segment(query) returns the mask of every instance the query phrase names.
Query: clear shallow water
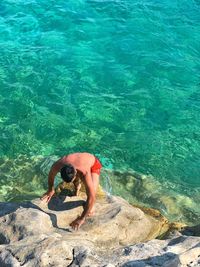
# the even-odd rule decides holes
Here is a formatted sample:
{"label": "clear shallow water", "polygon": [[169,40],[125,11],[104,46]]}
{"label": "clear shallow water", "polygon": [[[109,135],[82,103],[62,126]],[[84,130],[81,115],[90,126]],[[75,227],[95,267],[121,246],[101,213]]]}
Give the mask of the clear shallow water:
{"label": "clear shallow water", "polygon": [[[125,170],[131,168],[146,174],[151,174],[160,182],[170,181],[176,190],[176,185],[184,185],[191,198],[190,188],[200,187],[200,121],[199,117],[200,105],[200,20],[200,1],[119,1],[82,1],[62,1],[32,0],[26,1],[5,0],[0,3],[0,135],[0,157],[16,158],[19,154],[48,156],[52,154],[61,155],[76,151],[88,151],[99,155],[106,167]],[[1,178],[0,186],[4,183]]]}

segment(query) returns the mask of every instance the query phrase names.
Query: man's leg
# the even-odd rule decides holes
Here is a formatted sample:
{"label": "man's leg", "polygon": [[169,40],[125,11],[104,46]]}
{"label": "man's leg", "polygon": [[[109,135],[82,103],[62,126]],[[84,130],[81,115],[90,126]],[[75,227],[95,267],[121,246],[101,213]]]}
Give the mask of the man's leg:
{"label": "man's leg", "polygon": [[90,174],[92,175],[92,179],[94,187],[95,192],[95,196],[96,194],[98,189],[99,183],[99,174],[95,173]]}
{"label": "man's leg", "polygon": [[[97,193],[97,192],[99,184],[99,174],[95,173],[93,173],[91,174],[94,188],[95,192],[95,196]],[[94,206],[93,206],[89,214],[87,215],[90,216],[94,215],[94,210],[95,212]]]}

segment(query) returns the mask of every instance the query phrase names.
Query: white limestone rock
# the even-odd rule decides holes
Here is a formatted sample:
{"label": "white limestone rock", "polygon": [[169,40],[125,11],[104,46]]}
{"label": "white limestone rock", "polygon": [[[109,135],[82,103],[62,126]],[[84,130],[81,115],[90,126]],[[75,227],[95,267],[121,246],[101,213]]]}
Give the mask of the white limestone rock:
{"label": "white limestone rock", "polygon": [[200,237],[185,236],[178,232],[175,236],[171,235],[170,239],[162,240],[154,239],[162,233],[168,223],[157,211],[153,211],[145,212],[138,208],[134,207],[119,197],[108,197],[98,198],[95,206],[96,212],[94,216],[86,220],[85,224],[81,227],[79,231],[73,231],[69,226],[70,222],[76,218],[82,211],[85,197],[62,197],[53,199],[49,205],[37,199],[33,201],[19,204],[15,203],[0,203],[0,267],[17,267],[21,266],[28,267],[79,267],[113,267],[117,266],[126,267],[156,267],[160,266],[165,267],[175,267],[179,266],[188,267],[200,266]]}

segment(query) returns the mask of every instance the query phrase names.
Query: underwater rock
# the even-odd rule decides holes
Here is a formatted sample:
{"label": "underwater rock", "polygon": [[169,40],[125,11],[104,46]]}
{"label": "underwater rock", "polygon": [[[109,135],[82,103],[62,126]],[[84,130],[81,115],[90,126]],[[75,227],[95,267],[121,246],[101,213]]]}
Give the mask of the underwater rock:
{"label": "underwater rock", "polygon": [[[102,172],[103,179],[109,176],[109,180],[112,187],[112,193],[119,195],[123,197],[131,203],[141,206],[152,207],[159,210],[171,221],[177,221],[191,225],[198,224],[200,217],[200,205],[199,207],[200,196],[198,188],[194,189],[190,189],[190,196],[188,196],[186,188],[182,185],[176,185],[176,191],[174,188],[174,184],[169,181],[159,181],[154,177],[150,175],[144,175],[140,173],[133,170],[126,171],[114,170],[105,170],[105,168]],[[104,184],[103,184],[106,189],[105,182]]]}

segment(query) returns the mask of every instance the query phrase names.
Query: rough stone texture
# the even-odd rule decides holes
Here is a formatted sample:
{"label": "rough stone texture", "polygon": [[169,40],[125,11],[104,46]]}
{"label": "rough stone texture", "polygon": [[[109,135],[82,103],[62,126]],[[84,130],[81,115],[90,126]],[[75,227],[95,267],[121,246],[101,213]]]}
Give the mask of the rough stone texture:
{"label": "rough stone texture", "polygon": [[[67,235],[67,239],[73,238],[73,239],[77,238],[79,242],[87,240],[92,242],[101,247],[116,247],[120,245],[129,245],[136,242],[145,241],[157,236],[162,232],[163,224],[165,220],[162,216],[160,218],[151,216],[144,213],[140,208],[135,208],[121,198],[117,197],[106,197],[98,199],[95,208],[95,216],[88,218],[85,224],[81,227],[80,231],[72,233],[72,229],[68,226],[77,216],[81,214],[85,200],[83,193],[83,197],[70,197],[62,196],[54,198],[48,205],[44,202],[37,199],[34,201],[19,205],[13,202],[13,211],[11,202],[7,204],[5,203],[0,205],[0,209],[3,204],[4,206],[1,210],[2,216],[0,219],[0,234],[2,243],[8,243],[18,241],[27,237],[30,236],[55,232],[62,233],[62,235]],[[6,206],[8,206],[8,214],[5,214]]]}
{"label": "rough stone texture", "polygon": [[[19,204],[15,203],[0,203],[0,267],[16,267],[20,266],[29,267],[44,267],[48,266],[63,267],[76,267],[80,266],[85,267],[93,266],[102,267],[112,267],[116,266],[129,267],[145,267],[150,266],[175,267],[179,266],[188,267],[200,266],[200,238],[195,236],[186,236],[177,231],[169,234],[169,230],[170,226],[166,219],[160,215],[158,211],[151,209],[141,209],[132,206],[122,199],[118,197],[108,197],[100,195],[95,206],[96,212],[94,216],[88,219],[79,231],[74,231],[69,227],[69,223],[73,220],[81,213],[86,196],[82,193],[80,197],[67,197],[61,195],[53,199],[49,205],[37,199],[33,201]],[[161,235],[167,230],[170,238],[163,240],[151,239]],[[191,231],[200,227],[190,228],[188,227],[183,230],[192,233]],[[177,228],[173,225],[172,229]]]}

